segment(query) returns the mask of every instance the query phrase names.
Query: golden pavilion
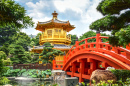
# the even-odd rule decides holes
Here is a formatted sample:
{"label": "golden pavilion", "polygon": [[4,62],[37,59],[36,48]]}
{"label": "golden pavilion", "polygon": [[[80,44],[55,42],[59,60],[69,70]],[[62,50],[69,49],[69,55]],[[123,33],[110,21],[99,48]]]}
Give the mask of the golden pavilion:
{"label": "golden pavilion", "polygon": [[[53,14],[52,12],[53,18],[51,20],[44,22],[38,22],[38,23],[35,29],[41,31],[41,36],[39,38],[39,42],[40,46],[35,46],[30,50],[33,52],[37,53],[41,53],[43,50],[44,45],[42,45],[46,42],[47,42],[51,43],[54,47],[54,49],[60,50],[66,53],[68,52],[71,47],[70,45],[71,41],[71,35],[67,35],[67,31],[68,32],[74,29],[75,28],[73,24],[72,26],[69,22],[70,21],[64,21],[58,20],[57,16],[58,14],[58,12],[57,14],[55,10]],[[56,55],[55,60],[62,61],[63,61],[63,56],[57,56]],[[39,60],[39,64],[42,64],[41,60],[40,62]],[[58,64],[64,64],[62,63],[58,62],[60,63],[55,63]]]}

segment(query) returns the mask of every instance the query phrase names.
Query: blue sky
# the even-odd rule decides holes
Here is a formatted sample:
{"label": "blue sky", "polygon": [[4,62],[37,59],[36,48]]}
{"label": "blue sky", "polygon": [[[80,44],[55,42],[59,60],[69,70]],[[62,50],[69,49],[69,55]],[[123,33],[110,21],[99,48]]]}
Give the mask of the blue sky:
{"label": "blue sky", "polygon": [[32,20],[36,23],[35,24],[33,28],[23,29],[22,31],[27,33],[28,35],[32,34],[35,35],[41,31],[34,30],[37,24],[38,21],[43,22],[52,19],[52,15],[51,15],[54,11],[54,10],[59,14],[58,17],[59,20],[68,21],[68,19],[71,25],[75,25],[76,28],[68,33],[71,34],[75,34],[79,37],[80,36],[84,33],[88,31],[90,31],[89,26],[94,21],[103,17],[96,9],[97,6],[101,0],[14,0],[18,3],[23,6],[24,6],[27,11],[27,15],[28,15],[34,19]]}

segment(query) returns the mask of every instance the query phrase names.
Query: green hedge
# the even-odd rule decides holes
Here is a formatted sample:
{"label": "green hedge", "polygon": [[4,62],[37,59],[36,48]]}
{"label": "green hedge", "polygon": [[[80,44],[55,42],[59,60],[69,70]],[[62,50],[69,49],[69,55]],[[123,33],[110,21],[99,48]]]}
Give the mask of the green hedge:
{"label": "green hedge", "polygon": [[123,70],[115,69],[110,71],[117,77],[117,81],[122,80],[122,82],[126,82],[127,78],[130,78],[130,70]]}
{"label": "green hedge", "polygon": [[49,70],[49,69],[44,71],[33,69],[27,69],[29,70],[24,69],[20,70],[21,69],[8,69],[6,73],[3,74],[3,76],[10,77],[23,77],[36,78],[42,78],[40,77],[45,78],[47,74],[48,75],[51,76],[51,70]]}

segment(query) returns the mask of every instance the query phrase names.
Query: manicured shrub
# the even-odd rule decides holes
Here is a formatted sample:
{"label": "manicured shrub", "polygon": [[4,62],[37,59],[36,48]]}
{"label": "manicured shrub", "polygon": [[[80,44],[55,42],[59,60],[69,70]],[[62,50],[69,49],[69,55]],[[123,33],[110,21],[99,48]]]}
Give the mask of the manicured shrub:
{"label": "manicured shrub", "polygon": [[126,82],[126,79],[129,78],[130,78],[130,70],[123,70],[115,69],[110,71],[117,77],[117,81],[122,80],[122,82]]}

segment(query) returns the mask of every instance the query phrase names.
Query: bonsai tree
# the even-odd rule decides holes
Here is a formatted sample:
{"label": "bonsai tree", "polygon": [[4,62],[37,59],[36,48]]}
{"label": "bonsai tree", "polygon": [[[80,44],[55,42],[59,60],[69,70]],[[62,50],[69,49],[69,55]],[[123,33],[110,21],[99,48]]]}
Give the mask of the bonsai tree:
{"label": "bonsai tree", "polygon": [[42,53],[39,55],[42,56],[41,59],[38,60],[42,60],[43,58],[43,63],[51,63],[54,57],[56,57],[58,55],[63,55],[64,53],[63,52],[59,50],[53,49],[54,45],[53,47],[49,42],[45,42],[47,43],[44,43],[44,45]]}
{"label": "bonsai tree", "polygon": [[90,25],[90,29],[98,31],[110,31],[112,32],[110,37],[109,38],[109,43],[113,45],[114,46],[125,46],[129,44],[130,42],[130,33],[129,35],[130,31],[130,10],[128,10],[130,7],[130,0],[102,0],[97,7],[97,9],[103,16],[104,14],[104,17],[95,21]]}

